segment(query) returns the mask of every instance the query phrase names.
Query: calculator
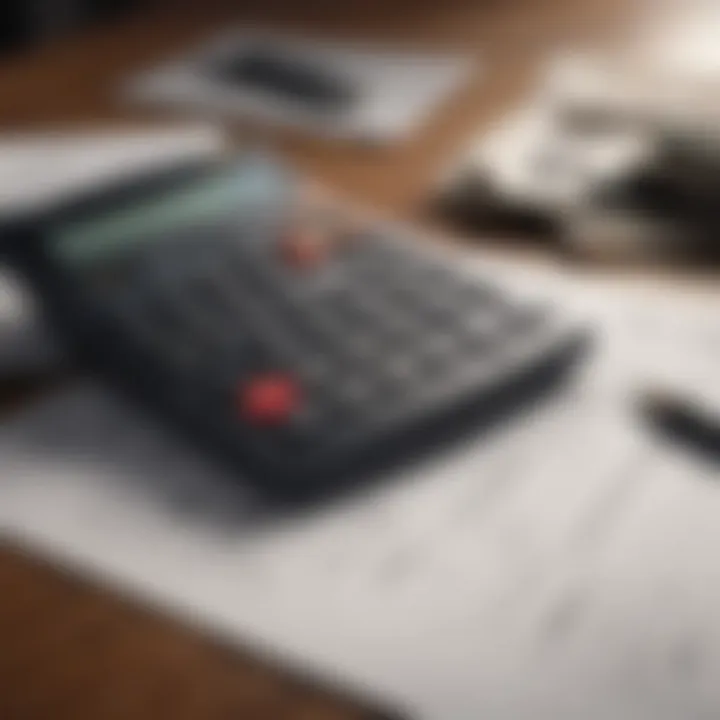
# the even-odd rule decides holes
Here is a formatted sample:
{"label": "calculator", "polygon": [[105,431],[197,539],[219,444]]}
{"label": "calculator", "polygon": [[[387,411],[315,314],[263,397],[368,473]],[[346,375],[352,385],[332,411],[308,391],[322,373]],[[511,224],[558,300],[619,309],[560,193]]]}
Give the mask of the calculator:
{"label": "calculator", "polygon": [[230,467],[271,499],[297,501],[315,498],[385,474],[381,470],[421,457],[468,430],[477,431],[509,417],[565,377],[586,344],[586,332],[561,320],[553,307],[519,298],[498,283],[465,269],[457,258],[437,250],[406,229],[322,200],[294,172],[266,154],[247,152],[229,159],[200,161],[100,188],[86,197],[17,221],[8,235],[11,259],[37,292],[51,325],[82,363],[187,440]]}

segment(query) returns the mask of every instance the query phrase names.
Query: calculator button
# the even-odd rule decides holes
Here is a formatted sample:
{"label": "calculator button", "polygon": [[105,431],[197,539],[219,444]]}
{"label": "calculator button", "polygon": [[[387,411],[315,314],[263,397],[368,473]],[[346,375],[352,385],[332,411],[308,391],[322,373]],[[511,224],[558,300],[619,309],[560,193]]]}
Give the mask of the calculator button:
{"label": "calculator button", "polygon": [[300,403],[300,389],[298,385],[292,378],[282,374],[270,373],[254,377],[242,383],[238,389],[238,395],[239,407],[242,417],[253,424],[268,425],[282,424],[289,420],[299,407]]}
{"label": "calculator button", "polygon": [[304,270],[312,269],[324,264],[330,254],[330,241],[327,233],[315,228],[305,228],[289,232],[281,241],[281,256],[285,265],[293,269]]}

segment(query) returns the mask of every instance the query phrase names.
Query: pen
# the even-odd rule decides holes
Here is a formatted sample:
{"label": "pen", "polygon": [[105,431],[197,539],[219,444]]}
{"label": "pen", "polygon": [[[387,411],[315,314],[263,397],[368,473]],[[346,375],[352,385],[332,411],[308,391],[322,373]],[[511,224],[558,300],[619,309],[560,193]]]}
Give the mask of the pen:
{"label": "pen", "polygon": [[649,392],[641,396],[641,407],[651,425],[671,441],[682,445],[715,462],[720,462],[720,411],[713,411],[688,396],[669,392]]}

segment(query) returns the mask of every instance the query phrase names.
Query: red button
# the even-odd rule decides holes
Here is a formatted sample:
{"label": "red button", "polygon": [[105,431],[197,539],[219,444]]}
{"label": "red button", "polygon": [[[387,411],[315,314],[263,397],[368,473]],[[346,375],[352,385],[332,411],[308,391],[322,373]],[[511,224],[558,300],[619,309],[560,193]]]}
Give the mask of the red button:
{"label": "red button", "polygon": [[327,234],[317,229],[308,228],[289,233],[282,241],[281,252],[283,260],[288,266],[298,269],[309,269],[321,265],[329,255],[329,242]]}
{"label": "red button", "polygon": [[291,378],[282,374],[272,373],[256,377],[240,387],[238,393],[239,408],[242,416],[247,420],[256,424],[270,425],[281,424],[287,420],[297,408],[300,400],[300,394],[298,384]]}

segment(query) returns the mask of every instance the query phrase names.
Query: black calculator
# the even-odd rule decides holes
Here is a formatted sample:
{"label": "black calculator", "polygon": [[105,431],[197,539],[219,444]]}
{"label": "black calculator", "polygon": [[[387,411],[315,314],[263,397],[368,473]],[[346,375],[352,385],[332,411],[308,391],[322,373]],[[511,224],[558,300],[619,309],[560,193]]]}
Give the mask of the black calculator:
{"label": "black calculator", "polygon": [[585,332],[560,320],[552,306],[520,299],[392,223],[366,218],[323,200],[283,164],[261,153],[246,153],[228,160],[207,160],[102,187],[83,199],[15,222],[9,234],[11,258],[36,290],[53,327],[81,361],[111,384],[276,500],[302,500],[341,490],[399,462],[412,460],[463,432],[488,426],[522,407],[565,376],[585,344]]}

